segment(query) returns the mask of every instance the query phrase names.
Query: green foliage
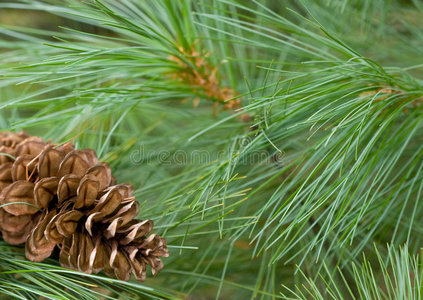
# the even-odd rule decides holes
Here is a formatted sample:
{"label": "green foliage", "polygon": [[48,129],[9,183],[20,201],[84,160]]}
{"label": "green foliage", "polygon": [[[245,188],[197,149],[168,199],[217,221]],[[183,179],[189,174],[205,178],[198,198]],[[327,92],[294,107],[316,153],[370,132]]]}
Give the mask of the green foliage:
{"label": "green foliage", "polygon": [[[110,297],[115,298],[181,298],[188,297],[283,299],[420,299],[421,263],[415,255],[420,252],[423,210],[421,205],[423,182],[422,111],[423,91],[421,55],[423,6],[418,1],[322,0],[295,1],[163,0],[116,0],[86,1],[22,0],[0,2],[0,34],[0,126],[2,130],[24,130],[60,142],[72,140],[80,147],[91,147],[110,164],[119,182],[131,182],[141,205],[141,217],[153,219],[158,233],[166,237],[171,253],[161,274],[143,283],[124,283],[62,269],[52,260],[35,264],[23,259],[21,248],[1,244],[0,267],[1,292],[5,295],[26,299],[41,296],[58,299]],[[234,111],[226,110],[213,117],[213,104],[240,100],[244,107]],[[211,91],[210,82],[233,93],[224,100]],[[9,12],[23,19],[6,22]],[[87,291],[93,286],[99,287],[94,294]]]}
{"label": "green foliage", "polygon": [[396,251],[392,249],[388,249],[387,260],[381,256],[377,249],[375,249],[379,266],[378,271],[380,275],[376,277],[371,264],[365,257],[361,267],[352,263],[353,279],[348,282],[342,271],[338,270],[341,280],[337,280],[333,275],[331,270],[325,269],[328,279],[323,279],[322,284],[324,288],[319,288],[315,281],[305,277],[305,284],[296,291],[288,290],[288,295],[284,296],[288,299],[422,299],[423,280],[421,266],[421,257],[417,255],[410,256],[406,246]]}

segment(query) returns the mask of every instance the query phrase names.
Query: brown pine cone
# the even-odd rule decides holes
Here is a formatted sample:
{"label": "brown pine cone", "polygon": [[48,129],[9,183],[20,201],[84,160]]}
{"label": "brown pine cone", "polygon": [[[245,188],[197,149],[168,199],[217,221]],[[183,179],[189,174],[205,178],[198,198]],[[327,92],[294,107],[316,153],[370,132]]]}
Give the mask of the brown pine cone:
{"label": "brown pine cone", "polygon": [[134,219],[138,215],[139,205],[134,199],[132,186],[125,184],[116,185],[108,164],[99,162],[95,153],[92,149],[77,150],[69,143],[62,145],[49,144],[37,137],[31,137],[22,132],[18,134],[0,133],[0,152],[8,154],[1,156],[0,165],[0,230],[5,241],[11,244],[20,244],[25,242],[25,252],[28,259],[34,261],[41,261],[50,256],[57,245],[60,250],[60,262],[62,266],[87,273],[104,271],[107,275],[128,281],[132,272],[138,280],[146,280],[146,265],[150,266],[154,275],[164,267],[160,257],[167,257],[169,253],[164,238],[154,234],[147,236],[153,228],[153,221]]}

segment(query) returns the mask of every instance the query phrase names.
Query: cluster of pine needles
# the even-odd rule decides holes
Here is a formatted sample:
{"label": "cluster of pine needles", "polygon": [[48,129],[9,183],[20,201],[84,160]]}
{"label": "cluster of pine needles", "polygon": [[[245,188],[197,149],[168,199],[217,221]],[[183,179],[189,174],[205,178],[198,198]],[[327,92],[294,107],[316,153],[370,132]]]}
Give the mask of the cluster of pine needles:
{"label": "cluster of pine needles", "polygon": [[423,299],[422,243],[423,195],[423,3],[418,0],[305,0],[301,1],[247,0],[62,0],[5,0],[0,2],[0,124],[2,131],[24,131],[57,143],[73,142],[77,148],[93,148],[101,160],[108,162],[119,182],[130,182],[134,187],[142,218],[153,219],[156,233],[166,238],[171,255],[163,260],[165,267],[156,277],[149,276],[145,282],[123,282],[108,278],[104,274],[90,275],[62,268],[54,258],[36,264],[25,259],[23,247],[9,245],[0,239],[0,298],[39,299]]}

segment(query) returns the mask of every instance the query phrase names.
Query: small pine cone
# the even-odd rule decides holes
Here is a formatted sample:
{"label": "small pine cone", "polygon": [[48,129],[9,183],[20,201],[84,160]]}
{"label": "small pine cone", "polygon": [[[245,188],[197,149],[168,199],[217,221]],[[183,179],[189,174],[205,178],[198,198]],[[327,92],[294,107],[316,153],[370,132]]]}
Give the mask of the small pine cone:
{"label": "small pine cone", "polygon": [[62,145],[49,144],[36,137],[30,137],[24,133],[16,134],[0,133],[0,147],[8,147],[6,158],[11,160],[0,161],[0,202],[3,206],[0,210],[0,230],[5,240],[11,244],[20,244],[25,242],[25,252],[28,259],[34,261],[41,261],[50,256],[57,246],[60,250],[60,262],[62,266],[88,273],[97,273],[104,270],[107,275],[128,281],[132,272],[137,280],[146,280],[146,265],[150,266],[154,275],[164,267],[160,257],[167,257],[169,253],[164,238],[154,234],[148,235],[154,226],[152,220],[136,220],[140,206],[134,199],[132,186],[125,184],[116,185],[115,180],[107,163],[99,162],[95,153],[92,149],[77,150],[69,143]]}

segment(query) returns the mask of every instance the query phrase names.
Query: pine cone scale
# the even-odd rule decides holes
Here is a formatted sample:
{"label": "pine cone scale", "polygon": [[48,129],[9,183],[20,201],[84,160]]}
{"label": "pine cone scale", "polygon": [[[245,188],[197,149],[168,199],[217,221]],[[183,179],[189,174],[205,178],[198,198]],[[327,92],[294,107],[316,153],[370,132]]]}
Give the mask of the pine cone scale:
{"label": "pine cone scale", "polygon": [[40,178],[44,178],[49,177],[56,176],[59,170],[60,163],[63,159],[65,154],[61,151],[54,149],[52,145],[48,145],[45,149],[41,154],[39,158],[38,169],[38,173]]}
{"label": "pine cone scale", "polygon": [[8,186],[13,182],[13,180],[11,172],[12,166],[13,165],[11,162],[7,162],[1,165],[0,166],[0,191],[7,187]]}
{"label": "pine cone scale", "polygon": [[96,199],[100,189],[100,184],[98,180],[92,175],[85,175],[82,179],[78,187],[76,192],[77,198],[75,205],[75,209],[80,209],[84,207],[89,207],[93,205]]}
{"label": "pine cone scale", "polygon": [[57,211],[53,210],[48,213],[44,213],[41,217],[38,223],[32,231],[29,236],[26,242],[25,247],[25,253],[26,257],[32,261],[39,262],[50,256],[54,249],[56,245],[53,241],[48,240],[44,232],[51,219],[55,216],[56,212]]}
{"label": "pine cone scale", "polygon": [[37,206],[43,209],[46,209],[53,200],[57,193],[57,188],[59,183],[59,179],[56,177],[45,177],[36,183],[34,189],[34,199]]}
{"label": "pine cone scale", "polygon": [[[34,185],[32,182],[28,182],[24,180],[20,180],[14,182],[7,187],[1,192],[0,197],[0,203],[5,206],[2,208],[7,212],[16,216],[30,214],[34,214],[39,211],[36,205],[34,198]],[[11,204],[15,202],[27,203],[25,204]]]}

